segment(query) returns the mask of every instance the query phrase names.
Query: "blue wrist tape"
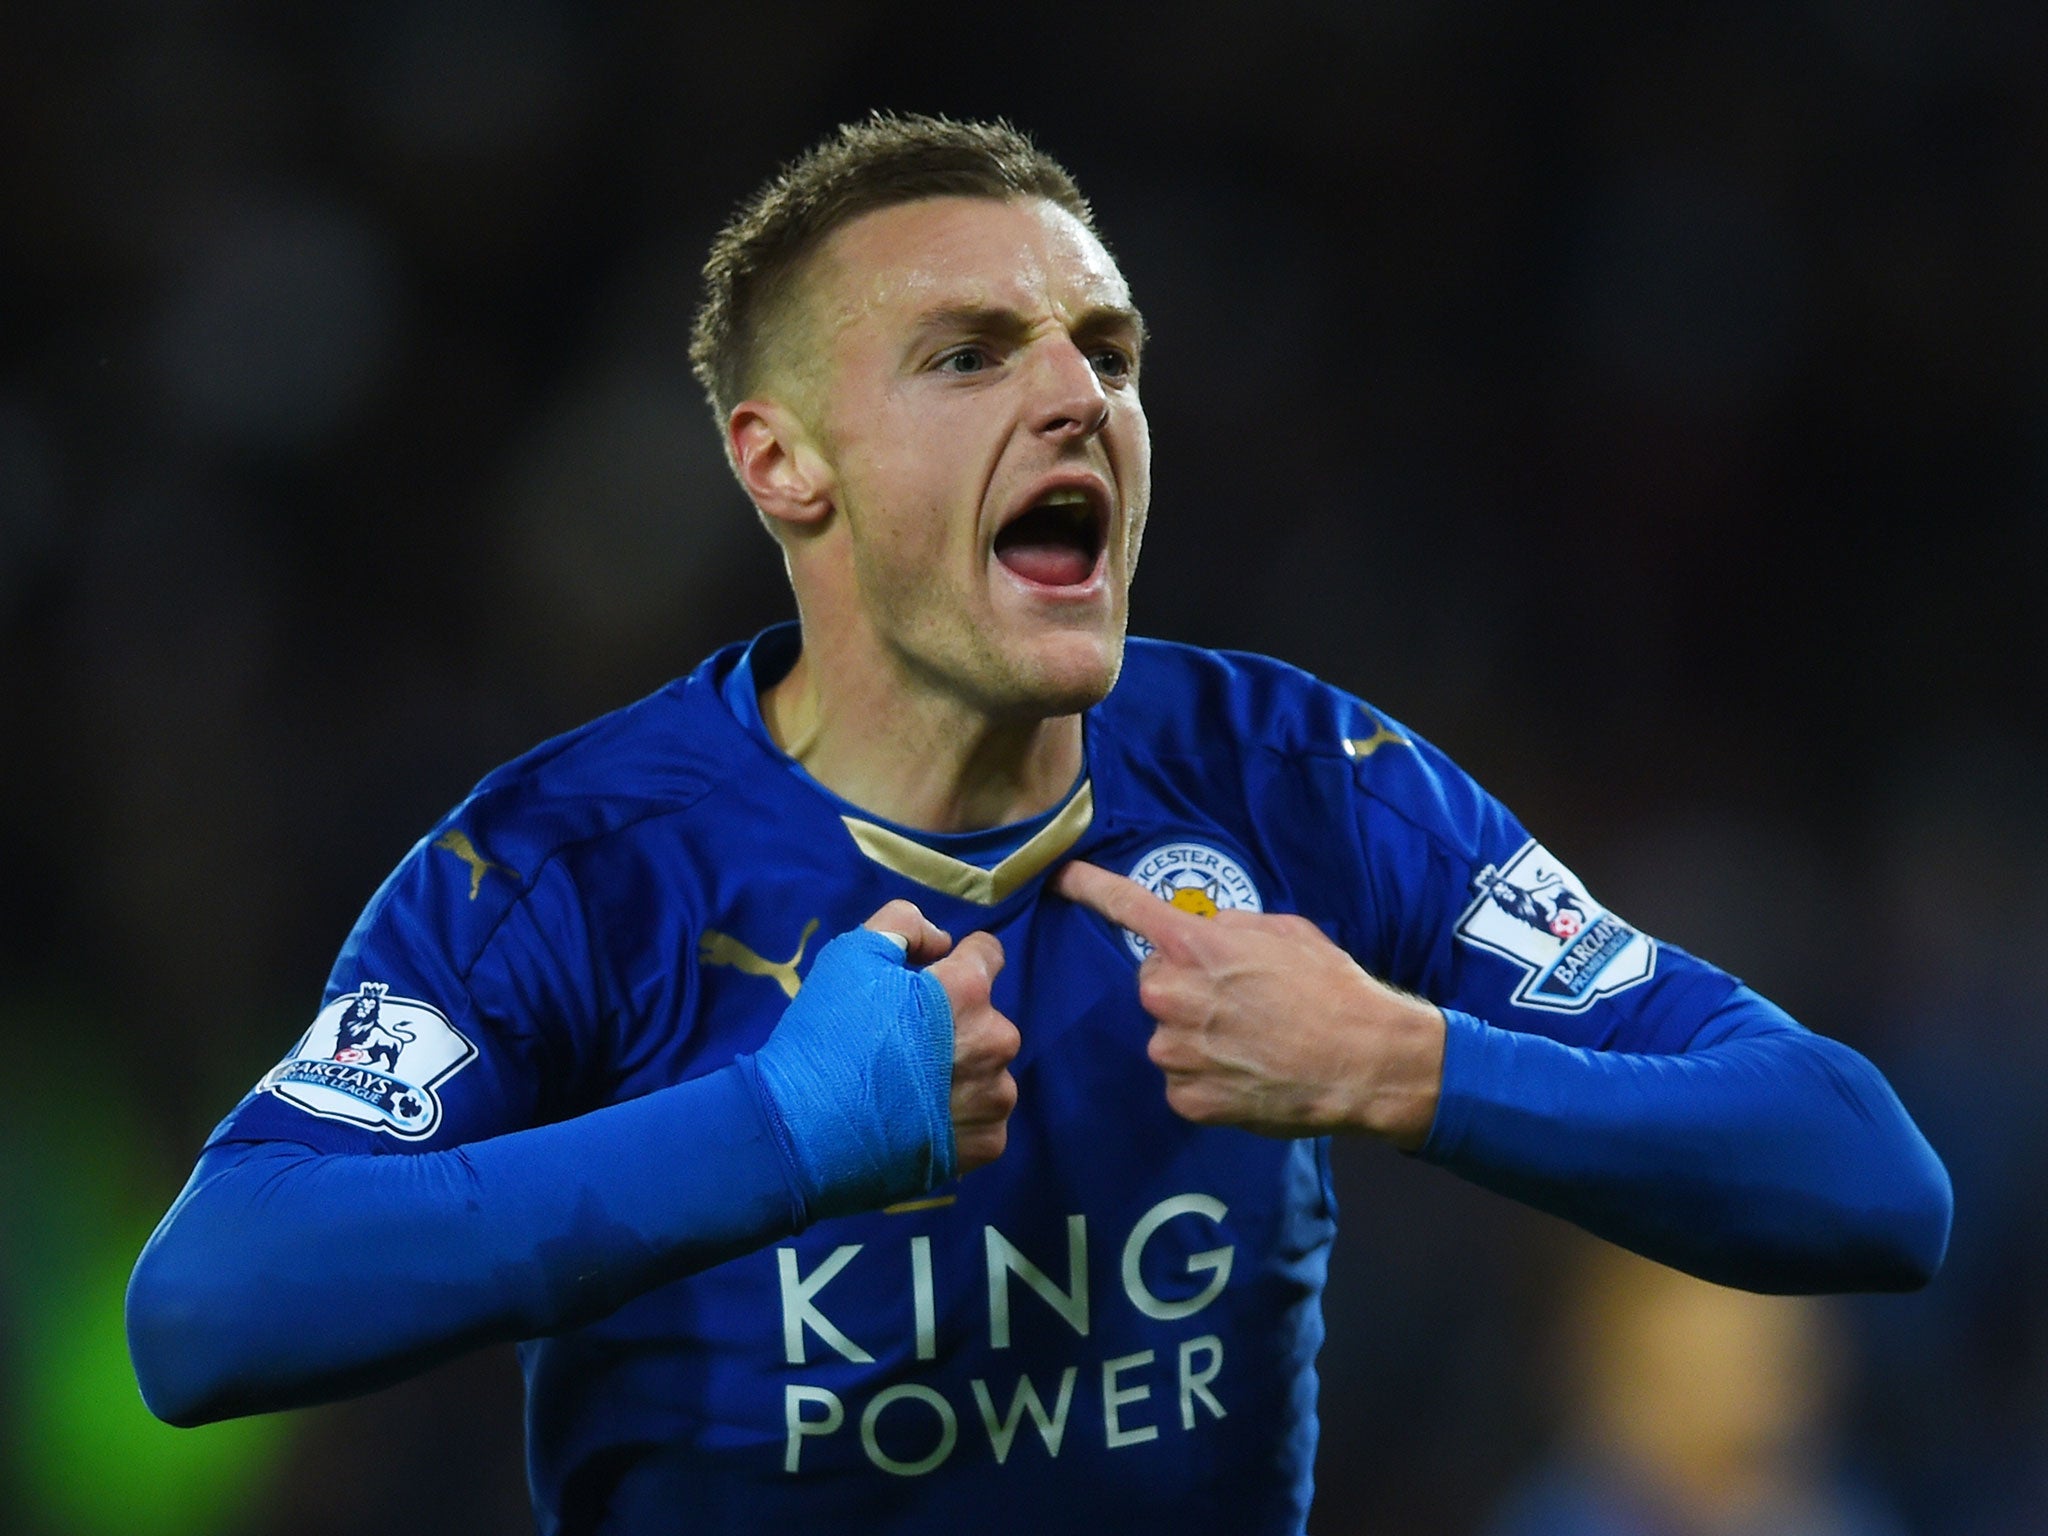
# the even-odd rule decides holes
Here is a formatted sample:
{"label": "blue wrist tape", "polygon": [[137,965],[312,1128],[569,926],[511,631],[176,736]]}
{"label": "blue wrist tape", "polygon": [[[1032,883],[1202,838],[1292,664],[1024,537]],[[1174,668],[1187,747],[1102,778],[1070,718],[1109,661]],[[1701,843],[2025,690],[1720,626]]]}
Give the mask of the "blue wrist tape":
{"label": "blue wrist tape", "polygon": [[885,934],[856,928],[825,945],[777,1026],[753,1059],[770,1110],[781,1128],[808,1220],[861,1211],[926,1192],[954,1176],[956,1164],[950,1109],[954,1030],[950,1005],[937,979],[906,965],[904,944]]}

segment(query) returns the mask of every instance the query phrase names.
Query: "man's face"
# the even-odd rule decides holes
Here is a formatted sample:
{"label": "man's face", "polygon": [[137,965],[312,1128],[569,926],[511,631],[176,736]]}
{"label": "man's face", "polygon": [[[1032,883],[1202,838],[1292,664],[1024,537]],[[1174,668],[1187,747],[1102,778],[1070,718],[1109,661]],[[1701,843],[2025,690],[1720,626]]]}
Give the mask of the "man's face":
{"label": "man's face", "polygon": [[1072,713],[1102,698],[1120,669],[1129,584],[1149,502],[1149,433],[1136,386],[1141,327],[1124,279],[1099,241],[1068,213],[1045,201],[944,197],[882,209],[847,224],[826,243],[806,284],[808,323],[821,363],[814,417],[833,478],[834,528],[824,536],[850,568],[852,636],[910,683],[1003,719]]}

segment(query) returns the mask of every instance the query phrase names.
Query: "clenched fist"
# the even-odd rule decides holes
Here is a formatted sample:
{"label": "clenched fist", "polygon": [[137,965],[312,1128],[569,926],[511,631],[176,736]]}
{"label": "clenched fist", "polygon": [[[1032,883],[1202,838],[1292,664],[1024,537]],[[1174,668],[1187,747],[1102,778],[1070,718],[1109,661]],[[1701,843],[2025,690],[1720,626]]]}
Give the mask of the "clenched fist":
{"label": "clenched fist", "polygon": [[1017,1102],[1017,1086],[1009,1068],[1022,1043],[1016,1025],[990,1004],[990,989],[1005,960],[1000,942],[985,931],[967,934],[957,945],[908,901],[896,899],[877,912],[864,926],[874,931],[892,934],[905,943],[907,963],[924,966],[945,992],[953,1017],[953,1072],[950,1105],[959,1175],[994,1161],[1006,1148],[1008,1119]]}

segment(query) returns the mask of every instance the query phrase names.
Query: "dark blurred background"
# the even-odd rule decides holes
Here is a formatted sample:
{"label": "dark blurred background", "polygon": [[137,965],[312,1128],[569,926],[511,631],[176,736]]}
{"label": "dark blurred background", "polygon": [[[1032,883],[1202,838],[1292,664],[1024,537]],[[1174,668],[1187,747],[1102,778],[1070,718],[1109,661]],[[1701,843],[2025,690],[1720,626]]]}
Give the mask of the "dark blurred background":
{"label": "dark blurred background", "polygon": [[[683,357],[701,252],[736,199],[835,122],[877,107],[1013,117],[1076,170],[1156,332],[1146,371],[1158,484],[1135,628],[1280,654],[1359,692],[1450,749],[1626,917],[1724,963],[1887,1069],[1954,1172],[1959,1216],[1948,1269],[1928,1293],[1769,1313],[1770,1337],[1709,1352],[1749,1383],[1808,1382],[1746,1454],[1808,1501],[1773,1534],[2048,1532],[2048,1117],[2040,1110],[2048,940],[2044,575],[2048,575],[2048,11],[2032,1],[1788,0],[1684,8],[1430,0],[1078,7],[313,3],[86,0],[0,11],[0,1318],[0,1524],[30,1536],[526,1531],[514,1365],[502,1351],[352,1405],[183,1434],[146,1419],[127,1373],[117,1314],[127,1267],[213,1122],[306,1026],[336,946],[388,867],[485,770],[541,738],[633,698],[790,609],[773,552],[728,478]],[[1619,1391],[1638,1430],[1675,1411],[1648,1386],[1566,1369],[1589,1258],[1565,1229],[1392,1155],[1346,1145],[1326,1370],[1321,1536],[1594,1530],[1543,1502],[1615,1470],[1650,1505],[1703,1484],[1620,1442],[1597,1406]],[[1748,1531],[1733,1471],[1657,1531]]]}

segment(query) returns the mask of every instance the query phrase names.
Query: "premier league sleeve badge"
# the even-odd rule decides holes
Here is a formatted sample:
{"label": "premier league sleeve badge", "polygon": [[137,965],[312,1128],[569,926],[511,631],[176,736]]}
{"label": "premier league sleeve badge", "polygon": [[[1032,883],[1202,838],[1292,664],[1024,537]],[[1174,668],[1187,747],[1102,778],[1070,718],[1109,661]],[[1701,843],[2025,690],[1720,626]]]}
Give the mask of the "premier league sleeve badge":
{"label": "premier league sleeve badge", "polygon": [[1473,875],[1474,899],[1457,924],[1457,936],[1467,943],[1517,963],[1525,974],[1511,997],[1516,1005],[1556,1012],[1579,1013],[1599,999],[1638,984],[1652,976],[1656,961],[1656,942],[1605,910],[1562,863],[1532,839],[1501,865],[1488,863]]}
{"label": "premier league sleeve badge", "polygon": [[366,981],[357,991],[334,999],[323,1009],[291,1055],[263,1078],[259,1087],[313,1114],[416,1141],[434,1134],[443,1113],[437,1089],[478,1054],[475,1047],[440,1011],[424,1001],[390,996],[388,983]]}

